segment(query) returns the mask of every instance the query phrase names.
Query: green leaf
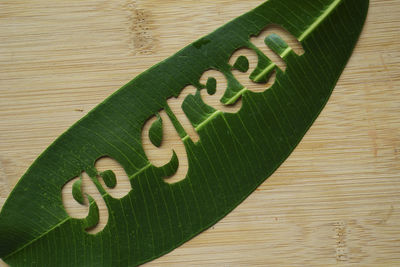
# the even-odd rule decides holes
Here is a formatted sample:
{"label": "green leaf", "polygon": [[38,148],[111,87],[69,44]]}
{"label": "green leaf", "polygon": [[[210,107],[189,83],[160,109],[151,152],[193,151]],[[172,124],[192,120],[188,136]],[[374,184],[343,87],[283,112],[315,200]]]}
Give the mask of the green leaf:
{"label": "green leaf", "polygon": [[240,71],[240,72],[244,72],[244,73],[248,71],[249,67],[249,63],[248,59],[244,56],[240,56],[236,61],[233,66],[235,70],[236,69]]}
{"label": "green leaf", "polygon": [[95,226],[96,226],[99,221],[99,210],[97,205],[95,201],[90,195],[86,194],[87,197],[89,201],[89,213],[87,217],[83,220],[81,221],[83,222],[82,225],[83,229],[87,229],[86,230],[94,227]]}
{"label": "green leaf", "polygon": [[117,182],[115,173],[111,170],[107,170],[99,174],[102,176],[102,177],[106,186],[110,188],[114,188],[115,187]]}
{"label": "green leaf", "polygon": [[[368,10],[368,0],[321,0],[309,1],[287,0],[269,0],[255,9],[239,17],[146,71],[124,86],[58,138],[52,145],[43,152],[22,177],[9,196],[0,213],[0,257],[13,266],[135,266],[165,254],[214,224],[238,205],[275,171],[294,149],[324,107],[355,46]],[[164,109],[178,132],[185,146],[189,167],[186,177],[177,183],[167,183],[167,177],[175,173],[179,165],[179,158],[175,153],[165,166],[157,167],[147,159],[141,141],[143,124]],[[61,190],[64,185],[84,171],[88,174],[106,203],[109,214],[107,225],[97,235],[86,232],[98,222],[99,212],[95,201],[89,197],[90,209],[88,218],[80,219],[70,217],[62,205]],[[111,197],[98,181],[98,172],[95,168],[95,160],[105,156],[111,157],[121,164],[129,177],[132,189],[128,194],[120,199]],[[249,40],[271,24],[280,25],[300,41],[305,53],[299,56],[277,36],[266,38],[267,45],[277,52],[287,64],[286,71],[282,71]],[[232,104],[240,100],[241,109],[235,113],[224,112],[203,102],[201,90],[205,90],[199,81],[203,73],[210,69],[217,70],[226,76],[228,87],[215,89],[223,90],[221,103]],[[256,92],[244,86],[233,73],[229,60],[232,54],[240,48],[250,49],[258,55],[257,68],[248,72],[253,83],[252,87],[262,88],[270,75],[276,70],[276,79],[272,87]],[[167,99],[178,96],[188,84],[198,89],[196,94],[187,95],[181,107],[201,139],[194,143],[167,104]],[[160,144],[160,121],[152,129],[154,144]],[[81,200],[80,184],[75,184],[74,199]]]}
{"label": "green leaf", "polygon": [[75,182],[74,183],[72,189],[73,198],[79,203],[82,204],[84,204],[84,199],[81,186],[82,184],[82,177],[80,177],[80,179]]}
{"label": "green leaf", "polygon": [[212,95],[216,93],[217,83],[216,79],[212,77],[211,77],[209,78],[208,78],[206,86],[207,90],[207,93],[210,95]]}
{"label": "green leaf", "polygon": [[163,134],[162,123],[162,119],[157,113],[157,117],[156,121],[154,121],[150,128],[149,133],[149,138],[153,145],[157,146],[155,147],[160,147],[162,142]]}

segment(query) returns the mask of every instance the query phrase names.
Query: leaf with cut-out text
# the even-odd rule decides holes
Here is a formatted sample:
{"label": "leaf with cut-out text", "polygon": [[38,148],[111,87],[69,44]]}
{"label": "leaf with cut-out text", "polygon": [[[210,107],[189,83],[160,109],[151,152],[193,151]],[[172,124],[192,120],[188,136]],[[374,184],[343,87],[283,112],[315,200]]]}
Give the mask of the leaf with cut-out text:
{"label": "leaf with cut-out text", "polygon": [[[232,210],[270,176],[291,153],[322,110],[349,58],[360,34],[368,9],[369,0],[269,0],[253,10],[239,17],[183,49],[174,55],[139,75],[94,109],[62,135],[40,155],[19,181],[3,206],[0,215],[0,257],[12,266],[135,266],[165,254],[214,224]],[[143,138],[150,139],[149,145],[156,151],[164,146],[168,136],[162,126],[171,123],[184,147],[185,154],[171,146],[171,156],[160,166],[154,163],[143,148]],[[120,185],[119,175],[111,169],[99,169],[95,163],[103,157],[115,159],[123,168],[129,179],[131,190],[121,197],[110,193]],[[73,182],[70,193],[78,204],[88,203],[88,212],[86,218],[76,218],[68,213],[63,204],[61,193],[64,185]],[[82,176],[88,177],[107,207],[108,219],[103,229],[96,233],[88,231],[98,224],[100,216],[97,199],[82,188]],[[278,33],[268,35],[257,45],[252,41],[271,25],[279,25],[300,43],[304,53],[299,53]],[[184,98],[180,108],[199,138],[195,139],[183,122],[168,103],[179,96]],[[285,70],[264,53],[265,49],[272,51],[287,65]],[[171,180],[179,168],[186,167],[186,173],[177,181]],[[143,133],[146,122],[151,122],[148,133]],[[195,90],[185,95],[187,86]]]}

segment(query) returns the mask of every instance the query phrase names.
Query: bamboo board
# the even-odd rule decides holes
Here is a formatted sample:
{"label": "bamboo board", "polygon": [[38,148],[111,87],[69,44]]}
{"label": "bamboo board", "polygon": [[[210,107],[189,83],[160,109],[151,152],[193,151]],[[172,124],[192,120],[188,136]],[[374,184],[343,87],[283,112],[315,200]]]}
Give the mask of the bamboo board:
{"label": "bamboo board", "polygon": [[[145,266],[301,266],[400,266],[400,34],[400,2],[395,0],[371,0],[369,13],[364,30],[351,59],[339,81],[325,109],[294,152],[280,168],[234,211],[214,226],[177,249]],[[253,0],[189,1],[134,0],[102,1],[0,1],[0,208],[18,180],[38,155],[62,133],[104,99],[138,74],[192,42],[262,2]]]}

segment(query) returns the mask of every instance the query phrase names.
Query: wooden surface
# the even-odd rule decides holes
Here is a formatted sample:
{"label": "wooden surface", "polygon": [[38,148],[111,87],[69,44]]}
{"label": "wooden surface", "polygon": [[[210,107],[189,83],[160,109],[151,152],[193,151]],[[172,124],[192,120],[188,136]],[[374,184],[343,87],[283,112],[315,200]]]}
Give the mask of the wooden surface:
{"label": "wooden surface", "polygon": [[[325,109],[295,151],[281,167],[246,200],[230,214],[214,226],[177,249],[145,266],[325,266],[400,266],[400,2],[396,0],[371,0],[368,18],[360,40]],[[39,154],[70,126],[113,92],[140,73],[195,40],[261,3],[254,0],[185,1],[138,0],[103,1],[99,0],[81,1],[4,1],[0,1],[0,208],[18,180]]]}

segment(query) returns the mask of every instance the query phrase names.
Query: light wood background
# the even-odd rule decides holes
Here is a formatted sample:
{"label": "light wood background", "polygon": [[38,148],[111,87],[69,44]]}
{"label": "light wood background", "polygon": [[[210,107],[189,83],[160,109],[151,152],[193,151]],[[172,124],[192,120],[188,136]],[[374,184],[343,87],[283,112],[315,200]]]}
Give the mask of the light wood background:
{"label": "light wood background", "polygon": [[[360,40],[325,109],[295,151],[279,169],[233,212],[214,226],[177,249],[144,266],[400,266],[400,2],[396,0],[371,0],[368,18]],[[220,0],[216,1],[160,0],[16,1],[2,0],[0,4],[0,208],[17,181],[38,155],[71,125],[113,92],[143,71],[197,39],[262,2],[253,0]]]}

